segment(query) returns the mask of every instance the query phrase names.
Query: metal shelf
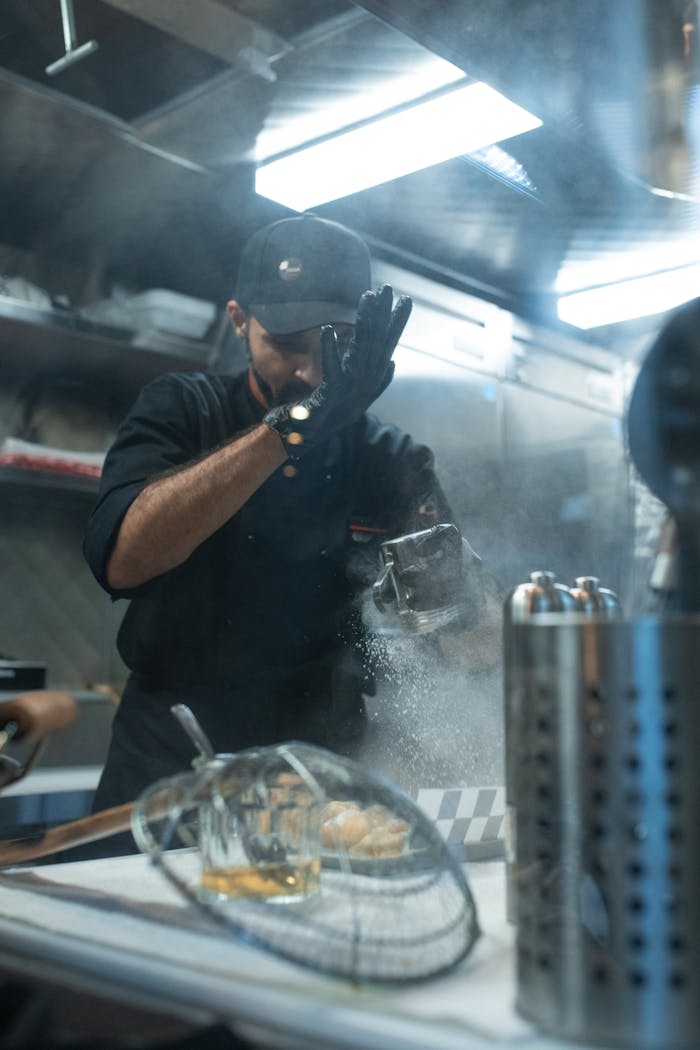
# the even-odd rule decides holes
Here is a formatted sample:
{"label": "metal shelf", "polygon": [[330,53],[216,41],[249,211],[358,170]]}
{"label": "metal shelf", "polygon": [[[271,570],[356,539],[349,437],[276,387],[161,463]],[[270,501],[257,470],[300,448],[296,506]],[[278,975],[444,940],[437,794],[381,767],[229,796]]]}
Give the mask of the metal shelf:
{"label": "metal shelf", "polygon": [[63,384],[74,382],[107,390],[134,390],[147,381],[164,372],[206,368],[213,347],[206,342],[163,336],[159,333],[140,333],[130,329],[94,323],[71,311],[45,308],[0,294],[0,367],[4,375],[29,376]]}
{"label": "metal shelf", "polygon": [[4,465],[0,465],[0,486],[12,488],[18,490],[43,490],[49,492],[58,492],[82,494],[93,497],[97,494],[99,479],[84,476]]}

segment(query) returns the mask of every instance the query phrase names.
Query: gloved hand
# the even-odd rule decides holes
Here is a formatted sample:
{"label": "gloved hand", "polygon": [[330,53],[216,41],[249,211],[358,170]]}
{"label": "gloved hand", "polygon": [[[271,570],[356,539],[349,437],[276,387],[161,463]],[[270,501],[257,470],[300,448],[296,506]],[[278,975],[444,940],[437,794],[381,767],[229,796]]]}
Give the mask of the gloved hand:
{"label": "gloved hand", "polygon": [[370,291],[364,293],[359,302],[354,335],[347,349],[340,356],[335,332],[331,325],[321,329],[321,346],[323,377],[321,383],[308,397],[296,404],[283,405],[269,411],[262,422],[280,435],[291,460],[298,460],[308,451],[326,440],[335,432],[355,422],[389,385],[394,373],[394,364],[391,358],[410,314],[413,300],[403,295],[393,307],[393,289],[385,284],[376,294]]}

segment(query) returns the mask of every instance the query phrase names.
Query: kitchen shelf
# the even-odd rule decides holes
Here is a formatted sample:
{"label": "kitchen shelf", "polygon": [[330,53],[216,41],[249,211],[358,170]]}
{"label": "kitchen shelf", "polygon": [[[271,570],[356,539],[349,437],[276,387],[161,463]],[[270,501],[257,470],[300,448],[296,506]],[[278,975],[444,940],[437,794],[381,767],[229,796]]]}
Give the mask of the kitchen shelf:
{"label": "kitchen shelf", "polygon": [[99,480],[95,478],[58,472],[46,471],[4,465],[0,465],[0,486],[24,490],[30,489],[82,494],[94,497],[98,491]]}
{"label": "kitchen shelf", "polygon": [[0,294],[0,368],[4,376],[13,374],[63,383],[77,382],[105,389],[136,389],[145,382],[166,371],[205,370],[212,348],[209,343],[156,333],[144,333],[125,328],[95,323],[72,311],[42,307]]}

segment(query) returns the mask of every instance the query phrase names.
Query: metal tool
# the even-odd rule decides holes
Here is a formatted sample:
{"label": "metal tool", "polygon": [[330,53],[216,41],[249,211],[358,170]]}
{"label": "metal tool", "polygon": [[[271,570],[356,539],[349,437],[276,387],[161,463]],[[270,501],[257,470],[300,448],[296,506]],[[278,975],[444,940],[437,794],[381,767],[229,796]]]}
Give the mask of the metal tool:
{"label": "metal tool", "polygon": [[[221,771],[202,767],[159,783],[139,797],[132,827],[138,844],[173,886],[217,923],[221,929],[302,965],[354,980],[401,982],[444,972],[465,957],[480,934],[476,911],[464,871],[435,825],[408,797],[358,764],[320,748],[291,741],[278,746],[240,751]],[[359,871],[345,848],[337,844],[332,850],[334,865],[326,867],[321,853],[321,892],[303,900],[301,908],[292,904],[211,892],[203,882],[199,858],[192,855],[190,865],[180,849],[182,824],[187,831],[196,824],[203,809],[213,810],[221,798],[232,809],[263,781],[281,793],[288,777],[307,786],[315,805],[329,799],[354,801],[368,811],[380,807],[406,828],[406,840],[411,843],[398,872],[390,857],[363,855]],[[162,797],[153,811],[154,792],[170,792],[173,819],[161,820]]]}
{"label": "metal tool", "polygon": [[74,63],[80,60],[98,49],[98,44],[95,39],[78,46],[73,5],[73,0],[60,0],[61,13],[64,41],[65,55],[47,66],[44,71],[49,75],[55,75]]}
{"label": "metal tool", "polygon": [[217,755],[211,742],[190,708],[182,702],[170,707],[171,712],[178,721],[198,751],[202,759],[208,762],[217,759]]}
{"label": "metal tool", "polygon": [[421,634],[432,632],[463,617],[466,611],[465,597],[477,604],[481,591],[477,586],[471,587],[470,573],[479,569],[482,563],[454,524],[443,523],[424,530],[400,536],[383,542],[380,548],[383,565],[372,589],[373,610],[368,610],[364,620],[370,628],[380,634],[402,633]]}
{"label": "metal tool", "polygon": [[17,734],[19,727],[17,722],[13,721],[8,721],[0,730],[0,751],[2,751],[9,741]]}

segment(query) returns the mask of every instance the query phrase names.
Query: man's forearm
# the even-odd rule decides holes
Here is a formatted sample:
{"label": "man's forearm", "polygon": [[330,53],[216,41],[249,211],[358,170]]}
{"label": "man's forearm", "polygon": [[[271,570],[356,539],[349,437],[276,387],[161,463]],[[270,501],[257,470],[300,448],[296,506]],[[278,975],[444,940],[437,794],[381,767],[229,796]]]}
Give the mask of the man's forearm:
{"label": "man's forearm", "polygon": [[280,437],[262,424],[202,459],[148,485],[133,502],[123,520],[107,568],[107,581],[114,589],[126,589],[138,586],[183,563],[194,550],[237,512],[287,457]]}

